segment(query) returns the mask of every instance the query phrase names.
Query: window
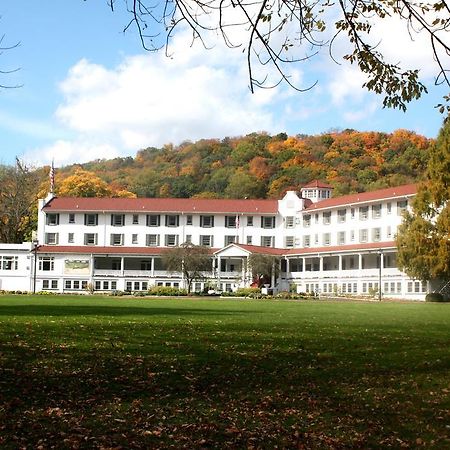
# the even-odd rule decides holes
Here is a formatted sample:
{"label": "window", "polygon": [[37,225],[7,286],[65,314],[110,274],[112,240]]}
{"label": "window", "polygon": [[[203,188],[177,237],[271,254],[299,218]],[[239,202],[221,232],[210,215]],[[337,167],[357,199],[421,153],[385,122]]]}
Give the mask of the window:
{"label": "window", "polygon": [[88,284],[87,280],[65,280],[64,284],[64,288],[67,290],[86,290],[88,285]]}
{"label": "window", "polygon": [[331,241],[331,233],[324,233],[323,236],[323,245],[330,245]]}
{"label": "window", "polygon": [[376,204],[378,205],[372,205],[372,218],[380,218],[381,216],[381,204]]}
{"label": "window", "polygon": [[111,245],[116,246],[118,246],[123,245],[124,235],[122,234],[111,234],[110,237],[110,241]]}
{"label": "window", "polygon": [[338,244],[341,245],[345,244],[345,233],[346,235],[345,231],[342,231],[338,232]]}
{"label": "window", "polygon": [[372,229],[372,241],[376,242],[381,240],[381,228],[376,228]]}
{"label": "window", "polygon": [[225,238],[225,245],[228,245],[232,243],[236,242],[236,236],[232,235],[226,235]]}
{"label": "window", "polygon": [[252,236],[250,235],[251,236],[247,236],[246,241],[247,245],[252,245]]}
{"label": "window", "polygon": [[186,225],[193,225],[193,216],[191,215],[187,215],[186,218]]}
{"label": "window", "polygon": [[84,224],[87,226],[94,226],[98,225],[98,214],[85,214],[84,219]]}
{"label": "window", "polygon": [[185,243],[190,243],[188,244],[192,243],[192,235],[188,234],[190,235],[186,235],[185,239]]}
{"label": "window", "polygon": [[314,237],[314,241],[315,245],[319,244],[319,234],[316,233]]}
{"label": "window", "polygon": [[311,215],[307,214],[309,215],[304,215],[303,218],[303,226],[306,227],[310,227],[311,223]]}
{"label": "window", "polygon": [[154,247],[159,246],[160,239],[158,234],[147,234],[146,237],[146,246]]}
{"label": "window", "polygon": [[247,216],[247,226],[253,226],[253,216]]}
{"label": "window", "polygon": [[353,242],[355,239],[355,232],[356,231],[352,230],[350,232],[350,240]]}
{"label": "window", "polygon": [[286,236],[285,239],[285,246],[286,248],[290,248],[294,247],[294,243],[295,241],[294,236]]}
{"label": "window", "polygon": [[74,224],[75,222],[75,215],[74,213],[70,213],[68,217],[68,220],[69,224]]}
{"label": "window", "polygon": [[178,235],[170,234],[166,234],[165,237],[165,246],[171,247],[179,245],[178,244]]}
{"label": "window", "polygon": [[387,210],[387,214],[391,214],[392,210],[392,206],[391,202],[388,202],[386,206]]}
{"label": "window", "polygon": [[179,215],[166,215],[165,218],[165,223],[166,227],[178,227],[179,225]]}
{"label": "window", "polygon": [[319,214],[317,213],[316,212],[314,216],[315,218],[315,223],[318,224],[319,222]]}
{"label": "window", "polygon": [[200,237],[200,241],[199,241],[201,246],[212,247],[213,245],[213,236],[209,235],[201,235]]}
{"label": "window", "polygon": [[137,214],[133,214],[132,219],[132,224],[137,225],[135,224],[139,224],[139,215]]}
{"label": "window", "polygon": [[45,244],[52,245],[57,245],[59,240],[59,238],[58,233],[45,233]]}
{"label": "window", "polygon": [[236,216],[225,216],[225,227],[230,228],[238,228],[239,224],[239,218],[236,214]]}
{"label": "window", "polygon": [[367,220],[368,218],[368,206],[364,206],[366,207],[360,207],[359,210],[359,219],[362,220]]}
{"label": "window", "polygon": [[405,200],[403,201],[398,201],[397,204],[397,215],[401,215],[406,211],[407,207],[407,201]]}
{"label": "window", "polygon": [[262,236],[261,239],[261,246],[268,247],[273,247],[274,245],[274,236]]}
{"label": "window", "polygon": [[331,223],[331,212],[324,212],[323,215],[323,224],[327,225]]}
{"label": "window", "polygon": [[346,210],[344,209],[340,209],[342,210],[338,210],[338,222],[340,223],[344,223],[346,220]]}
{"label": "window", "polygon": [[54,269],[54,257],[39,257],[38,262],[38,267],[40,271],[53,271]]}
{"label": "window", "polygon": [[96,280],[94,283],[95,290],[116,290],[117,288],[117,281],[102,281]]}
{"label": "window", "polygon": [[292,216],[287,216],[285,219],[285,228],[294,228],[295,222],[295,218]]}
{"label": "window", "polygon": [[391,226],[387,226],[386,235],[387,238],[391,238],[392,237],[392,233]]}
{"label": "window", "polygon": [[201,215],[200,218],[200,227],[207,228],[215,227],[214,226],[214,216],[210,215],[204,216],[206,215]]}
{"label": "window", "polygon": [[360,242],[367,242],[368,240],[368,230],[366,229],[361,229],[359,235],[360,233]]}
{"label": "window", "polygon": [[160,215],[147,215],[146,218],[146,225],[149,227],[156,227],[160,226]]}
{"label": "window", "polygon": [[351,208],[351,219],[354,219],[355,217],[355,208]]}
{"label": "window", "polygon": [[126,281],[126,291],[144,291],[148,290],[148,282],[146,281]]}
{"label": "window", "polygon": [[1,270],[18,270],[18,257],[16,256],[0,256],[1,266]]}
{"label": "window", "polygon": [[84,245],[97,245],[97,233],[85,233],[84,236]]}
{"label": "window", "polygon": [[74,233],[68,233],[68,243],[74,243]]}
{"label": "window", "polygon": [[53,290],[58,288],[58,280],[51,280],[45,279],[47,280],[42,280],[42,288],[45,290]]}
{"label": "window", "polygon": [[132,234],[132,244],[138,244],[138,234]]}
{"label": "window", "polygon": [[58,225],[59,223],[59,214],[57,213],[49,213],[47,214],[46,215],[46,225],[51,225],[49,226]]}
{"label": "window", "polygon": [[274,228],[275,228],[275,216],[264,216],[262,217],[261,218],[261,228],[269,229]]}
{"label": "window", "polygon": [[111,214],[111,225],[114,226],[123,226],[125,223],[125,215],[123,214]]}
{"label": "window", "polygon": [[310,247],[311,244],[310,240],[310,236],[309,235],[305,235],[304,237],[303,235],[303,247]]}

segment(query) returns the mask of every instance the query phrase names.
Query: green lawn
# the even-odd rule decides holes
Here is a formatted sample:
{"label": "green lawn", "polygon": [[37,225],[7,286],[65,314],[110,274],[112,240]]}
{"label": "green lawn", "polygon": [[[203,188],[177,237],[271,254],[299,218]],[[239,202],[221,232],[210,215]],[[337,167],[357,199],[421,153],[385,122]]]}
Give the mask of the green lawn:
{"label": "green lawn", "polygon": [[295,302],[182,299],[117,299],[97,297],[4,297],[0,298],[0,445],[2,449],[35,448],[275,448],[335,449],[346,448],[450,448],[450,304],[407,303]]}

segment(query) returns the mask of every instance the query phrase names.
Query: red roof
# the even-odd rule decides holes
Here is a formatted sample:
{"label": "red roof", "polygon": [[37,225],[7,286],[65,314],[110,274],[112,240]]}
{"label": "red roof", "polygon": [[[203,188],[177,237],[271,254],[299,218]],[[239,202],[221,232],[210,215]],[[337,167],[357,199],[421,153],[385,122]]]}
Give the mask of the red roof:
{"label": "red roof", "polygon": [[[396,248],[396,243],[392,241],[390,242],[366,243],[347,245],[315,247],[287,249],[240,244],[229,244],[243,249],[251,253],[268,254],[282,256],[306,255],[310,254],[315,255],[321,253],[328,253],[361,250],[376,250],[381,249]],[[57,254],[78,254],[109,255],[130,255],[153,256],[161,255],[170,250],[168,247],[148,247],[96,246],[64,246],[42,245],[38,247],[38,253]],[[209,249],[211,254],[218,253],[224,249]]]}
{"label": "red roof", "polygon": [[83,198],[55,197],[46,204],[43,209],[46,211],[94,211],[99,212],[103,211],[114,212],[159,212],[182,213],[214,213],[237,214],[241,213],[256,214],[276,214],[278,210],[278,201],[273,199],[199,199],[177,198]]}
{"label": "red roof", "polygon": [[243,244],[233,243],[235,244],[230,244],[227,246],[221,249],[216,250],[214,253],[218,253],[222,251],[226,248],[232,246],[241,248],[251,253],[278,255],[282,255],[286,253],[286,249],[270,247]]}
{"label": "red roof", "polygon": [[[109,255],[131,255],[154,256],[160,255],[170,250],[170,247],[133,247],[111,246],[106,247],[98,246],[63,246],[43,245],[38,247],[38,252],[41,253],[80,254]],[[216,249],[210,249],[212,254]]]}
{"label": "red roof", "polygon": [[396,244],[393,240],[388,242],[363,243],[347,245],[331,246],[316,247],[300,248],[285,250],[283,254],[287,256],[298,255],[310,254],[314,255],[320,253],[326,253],[339,252],[363,250],[374,250],[391,248],[396,249]]}
{"label": "red roof", "polygon": [[352,194],[334,198],[326,199],[308,206],[304,211],[319,210],[334,207],[344,206],[377,201],[391,198],[408,197],[417,193],[417,185],[413,184],[394,187],[368,192]]}
{"label": "red roof", "polygon": [[309,188],[321,188],[332,189],[332,186],[326,183],[319,180],[313,180],[302,187],[302,189]]}

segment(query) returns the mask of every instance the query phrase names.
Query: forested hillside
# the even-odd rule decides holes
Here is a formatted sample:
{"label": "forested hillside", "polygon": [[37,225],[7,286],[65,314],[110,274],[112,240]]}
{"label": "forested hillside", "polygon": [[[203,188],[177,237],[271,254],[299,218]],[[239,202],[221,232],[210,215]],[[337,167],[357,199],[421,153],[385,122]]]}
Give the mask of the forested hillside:
{"label": "forested hillside", "polygon": [[334,195],[365,191],[417,181],[426,168],[428,149],[432,140],[405,130],[399,130],[390,134],[375,132],[359,132],[351,130],[312,136],[301,135],[289,138],[284,133],[274,136],[263,133],[255,133],[242,137],[202,140],[193,143],[186,142],[178,146],[167,145],[162,148],[151,147],[138,151],[135,158],[130,157],[95,161],[79,166],[69,166],[58,171],[57,185],[63,186],[65,177],[73,174],[77,167],[96,174],[109,185],[113,193],[130,191],[140,197],[178,197],[279,198],[287,189],[295,189],[313,179],[320,179],[329,183],[334,187]]}
{"label": "forested hillside", "polygon": [[[319,179],[330,183],[334,188],[334,196],[365,191],[419,181],[427,165],[429,149],[434,141],[409,131],[399,130],[391,134],[347,130],[313,136],[301,135],[288,138],[284,133],[274,136],[263,133],[254,133],[244,137],[202,140],[193,143],[186,142],[178,146],[167,145],[162,148],[149,147],[138,151],[135,157],[116,158],[109,160],[99,160],[80,165],[73,165],[56,169],[55,190],[58,196],[174,197],[245,198],[280,198],[287,189],[295,190],[313,179]],[[30,168],[17,161],[16,167],[0,166],[0,237],[2,242],[19,242],[31,239],[32,231],[36,227],[37,199],[46,196],[50,188],[49,167]]]}

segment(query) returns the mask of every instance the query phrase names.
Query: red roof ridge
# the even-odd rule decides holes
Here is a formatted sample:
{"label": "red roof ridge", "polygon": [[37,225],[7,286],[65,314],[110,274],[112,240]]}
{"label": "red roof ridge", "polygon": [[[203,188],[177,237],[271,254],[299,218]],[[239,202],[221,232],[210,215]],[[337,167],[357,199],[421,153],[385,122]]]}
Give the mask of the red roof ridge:
{"label": "red roof ridge", "polygon": [[338,197],[329,198],[313,204],[307,207],[305,211],[317,210],[327,208],[341,206],[386,199],[391,198],[395,198],[413,195],[417,192],[417,184],[409,184],[393,187],[385,188],[377,190],[365,192],[350,194]]}
{"label": "red roof ridge", "polygon": [[327,188],[332,189],[332,187],[331,185],[324,182],[316,179],[311,181],[302,187],[301,189],[308,188],[313,188],[311,187],[320,188]]}

